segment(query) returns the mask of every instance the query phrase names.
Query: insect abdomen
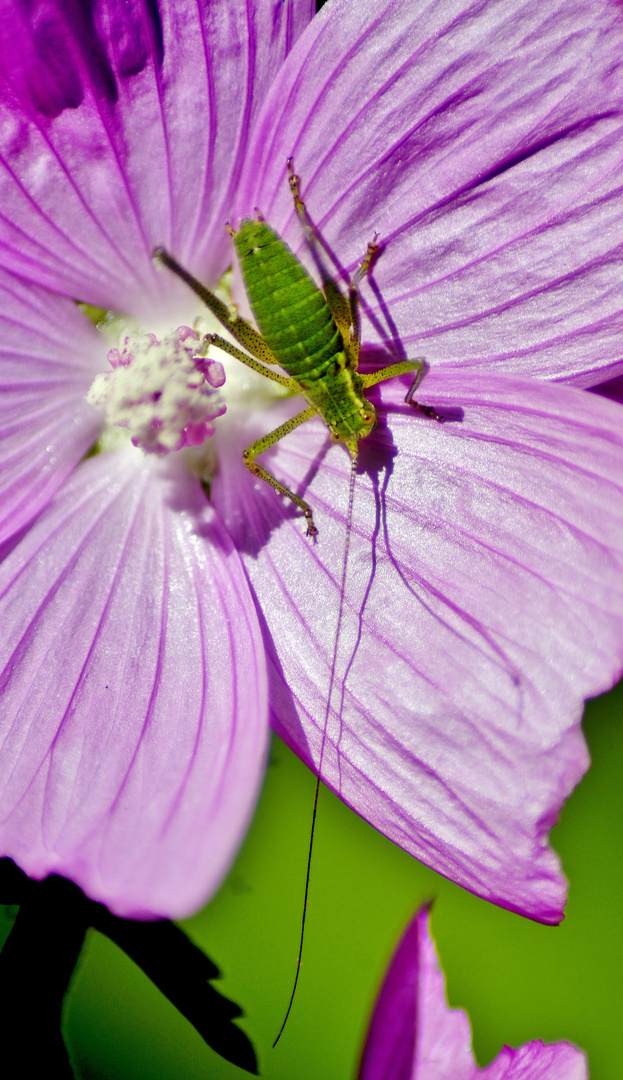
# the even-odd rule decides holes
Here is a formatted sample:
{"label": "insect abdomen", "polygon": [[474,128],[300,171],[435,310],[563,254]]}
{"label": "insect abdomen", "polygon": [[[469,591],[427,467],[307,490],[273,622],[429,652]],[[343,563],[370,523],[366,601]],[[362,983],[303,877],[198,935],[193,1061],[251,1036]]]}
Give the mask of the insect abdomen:
{"label": "insect abdomen", "polygon": [[304,268],[285,243],[263,222],[244,220],[234,238],[245,286],[257,323],[271,350],[285,371],[295,378],[311,379],[322,378],[335,363],[336,356],[343,348],[341,337],[324,297]]}

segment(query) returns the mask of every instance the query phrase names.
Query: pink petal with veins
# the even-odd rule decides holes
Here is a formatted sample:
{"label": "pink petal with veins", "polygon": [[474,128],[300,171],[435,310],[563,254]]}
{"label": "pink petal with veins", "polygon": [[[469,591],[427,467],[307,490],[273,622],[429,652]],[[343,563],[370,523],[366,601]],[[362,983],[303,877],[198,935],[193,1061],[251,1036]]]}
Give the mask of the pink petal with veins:
{"label": "pink petal with veins", "polygon": [[104,364],[106,349],[103,339],[92,324],[71,301],[51,295],[46,290],[28,285],[19,278],[0,270],[0,486],[0,542],[19,531],[46,504],[98,437],[101,429],[101,417],[83,400],[95,373]]}
{"label": "pink petal with veins", "polygon": [[[340,598],[350,457],[342,446],[331,445],[324,425],[310,422],[288,436],[264,460],[275,476],[310,500],[320,534],[315,544],[305,538],[300,518],[265,486],[246,478],[231,449],[213,486],[213,499],[242,555],[268,630],[274,728],[340,797],[389,837],[437,871],[491,901],[546,923],[561,920],[567,886],[546,839],[563,802],[589,765],[580,725],[584,699],[612,687],[623,667],[623,436],[618,405],[568,387],[446,368],[429,373],[417,394],[448,416],[440,425],[404,405],[405,386],[396,380],[383,386],[380,426],[361,444],[337,663],[332,663]],[[255,424],[265,430],[293,406],[288,403]],[[251,442],[251,427],[239,437]]]}
{"label": "pink petal with veins", "polygon": [[5,630],[0,653],[2,786],[0,792],[0,848],[34,878],[55,872],[68,876],[120,915],[181,917],[195,910],[217,888],[245,832],[263,773],[267,734],[267,699],[263,647],[244,571],[227,535],[209,509],[197,482],[129,452],[99,456],[83,464],[0,567],[0,619]]}
{"label": "pink petal with veins", "polygon": [[214,282],[231,260],[229,239],[224,227],[246,150],[250,126],[279,65],[311,17],[314,5],[308,0],[285,4],[256,0],[252,3],[199,4],[192,0],[157,5],[125,0],[85,5],[81,0],[47,4],[34,18],[31,9],[4,3],[0,17],[0,243],[4,265],[67,295],[135,316],[159,313],[179,305],[180,291],[172,280],[157,273],[150,258],[153,245],[166,245],[188,266]]}
{"label": "pink petal with veins", "polygon": [[620,193],[623,150],[623,22],[619,0],[423,0],[416,5],[410,0],[337,0],[323,8],[289,56],[269,92],[253,134],[238,195],[238,212],[246,216],[256,204],[305,260],[309,261],[285,182],[285,157],[292,155],[311,217],[342,266],[352,270],[364,254],[366,243],[378,231],[382,247],[366,297],[365,342],[384,341],[387,318],[407,355],[423,355],[432,366],[459,364],[591,385],[623,372],[621,345],[623,326],[623,200]]}
{"label": "pink petal with veins", "polygon": [[502,1080],[588,1080],[586,1060],[582,1052],[566,1042],[548,1045],[536,1040],[515,1050],[505,1046],[493,1063],[481,1070],[477,1067],[471,1047],[471,1032],[468,1018],[463,1010],[449,1008],[446,1000],[445,983],[431,935],[429,910],[425,907],[416,916],[406,931],[392,959],[376,1003],[367,1038],[358,1080]]}

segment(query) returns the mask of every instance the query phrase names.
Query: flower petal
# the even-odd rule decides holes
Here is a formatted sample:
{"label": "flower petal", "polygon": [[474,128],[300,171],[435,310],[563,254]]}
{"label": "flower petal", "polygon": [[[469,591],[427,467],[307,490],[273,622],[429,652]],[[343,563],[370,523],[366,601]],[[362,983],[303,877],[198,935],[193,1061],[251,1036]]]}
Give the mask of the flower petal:
{"label": "flower petal", "polygon": [[265,670],[263,648],[245,574],[227,536],[206,503],[197,482],[172,474],[133,451],[99,456],[84,463],[0,568],[0,616],[5,631],[0,661],[3,708],[0,726],[3,766],[0,799],[0,850],[36,878],[55,871],[75,880],[89,894],[123,916],[182,916],[194,910],[218,885],[244,834],[261,780],[267,739]]}
{"label": "flower petal", "polygon": [[34,12],[29,5],[4,4],[0,24],[0,188],[2,195],[0,230],[3,262],[30,278],[74,297],[120,311],[142,314],[149,295],[156,311],[175,286],[160,281],[150,263],[152,245],[165,243],[187,264],[215,279],[230,261],[230,248],[224,225],[246,147],[248,128],[280,63],[312,15],[312,0],[209,3],[175,0],[160,5],[134,0],[114,0],[86,5],[79,0],[50,0]]}
{"label": "flower petal", "polygon": [[100,418],[84,399],[97,367],[102,366],[106,346],[92,323],[81,313],[73,302],[59,298],[40,288],[26,285],[22,280],[0,270],[0,484],[0,542],[18,531],[44,506],[97,438],[101,425]]}
{"label": "flower petal", "polygon": [[381,426],[361,444],[348,567],[336,662],[333,653],[339,610],[349,469],[348,453],[331,443],[321,423],[308,423],[280,443],[263,462],[282,482],[309,499],[320,534],[315,545],[305,538],[300,518],[260,481],[252,488],[234,467],[224,465],[212,494],[242,554],[270,635],[273,723],[276,731],[312,766],[349,805],[402,847],[444,875],[487,899],[547,923],[561,920],[566,886],[546,839],[563,802],[588,766],[588,756],[579,726],[584,699],[609,689],[620,674],[623,661],[623,444],[620,406],[595,395],[547,383],[447,369],[426,376],[420,399],[448,412],[448,422],[439,425],[403,405],[405,385],[385,383]]}
{"label": "flower petal", "polygon": [[366,4],[340,0],[325,7],[299,42],[273,84],[255,128],[238,197],[239,212],[247,215],[255,204],[306,259],[285,178],[285,156],[292,155],[312,217],[342,266],[353,269],[376,231],[383,249],[376,263],[364,340],[384,340],[391,331],[410,355],[424,355],[431,364],[479,365],[591,385],[621,372],[623,211],[621,194],[623,66],[612,59],[623,52],[623,21],[617,0],[489,0],[476,4],[458,0],[388,0]]}
{"label": "flower petal", "polygon": [[431,935],[429,910],[425,908],[418,913],[406,931],[392,959],[374,1010],[358,1080],[476,1080],[480,1077],[484,1080],[589,1080],[584,1054],[568,1043],[545,1045],[538,1040],[515,1050],[505,1046],[496,1059],[485,1069],[479,1070],[473,1058],[469,1020],[463,1010],[448,1008],[444,980]]}

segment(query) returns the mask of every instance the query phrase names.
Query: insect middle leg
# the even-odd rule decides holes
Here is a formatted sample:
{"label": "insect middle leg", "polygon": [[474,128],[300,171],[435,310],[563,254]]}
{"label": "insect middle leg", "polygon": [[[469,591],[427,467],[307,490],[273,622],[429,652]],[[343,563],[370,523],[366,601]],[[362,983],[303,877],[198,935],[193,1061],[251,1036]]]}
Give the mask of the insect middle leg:
{"label": "insect middle leg", "polygon": [[433,407],[422,404],[414,400],[413,396],[427,370],[427,363],[422,359],[414,359],[400,362],[361,376],[363,383],[364,389],[383,381],[411,372],[416,372],[414,380],[405,398],[405,402],[420,411],[426,416],[439,422],[443,422],[443,417],[438,414]]}
{"label": "insect middle leg", "polygon": [[301,390],[299,384],[293,379],[280,374],[267,367],[258,360],[250,356],[216,333],[212,333],[205,336],[204,340],[209,345],[214,345],[223,351],[234,357],[263,376],[286,387],[294,393],[300,394]]}
{"label": "insect middle leg", "polygon": [[408,392],[405,398],[405,402],[418,410],[426,416],[439,422],[443,423],[444,418],[437,413],[433,407],[425,405],[419,402],[414,400],[413,396],[420,382],[427,370],[427,364],[423,361],[414,361],[411,363],[418,363],[420,366],[413,383]]}
{"label": "insect middle leg", "polygon": [[243,454],[244,463],[253,474],[268,483],[278,492],[291,500],[303,511],[307,525],[307,536],[312,537],[316,536],[318,531],[313,520],[312,510],[308,504],[279,481],[254,460],[257,456],[306,421],[316,415],[317,411],[315,407],[310,406],[266,435],[261,437],[245,450]]}
{"label": "insect middle leg", "polygon": [[[178,276],[199,297],[218,320],[232,335],[253,356],[267,364],[278,364],[277,360],[270,350],[266,341],[249,322],[238,315],[237,310],[232,310],[192,275],[171,255],[163,247],[155,248],[151,256]],[[264,368],[261,373],[268,374]]]}

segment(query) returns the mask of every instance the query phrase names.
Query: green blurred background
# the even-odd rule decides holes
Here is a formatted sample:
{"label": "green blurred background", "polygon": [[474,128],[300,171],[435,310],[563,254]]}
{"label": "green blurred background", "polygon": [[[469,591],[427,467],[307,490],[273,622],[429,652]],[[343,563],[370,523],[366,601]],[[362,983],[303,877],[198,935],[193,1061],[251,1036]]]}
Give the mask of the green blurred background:
{"label": "green blurred background", "polygon": [[[450,1002],[470,1012],[478,1063],[487,1064],[505,1043],[515,1046],[534,1038],[572,1040],[588,1052],[592,1080],[619,1080],[623,1075],[622,900],[623,786],[621,782],[623,684],[587,707],[585,727],[594,766],[566,806],[552,837],[571,883],[567,918],[560,928],[546,928],[488,905],[424,868],[356,816],[325,788],[321,791],[303,965],[293,1012],[279,1046],[271,1049],[289,998],[297,950],[314,778],[279,740],[274,740],[265,786],[253,826],[237,861],[218,895],[205,909],[181,925],[189,935],[219,966],[225,977],[214,984],[246,1010],[241,1023],[256,1045],[262,1075],[270,1080],[349,1080],[354,1077],[371,1006],[390,955],[406,923],[423,900],[434,897],[433,928],[446,975]],[[249,1075],[219,1058],[122,952],[106,938],[91,930],[66,1006],[65,1027],[75,1066],[84,1080],[147,1078],[154,1080],[232,1080]]]}

